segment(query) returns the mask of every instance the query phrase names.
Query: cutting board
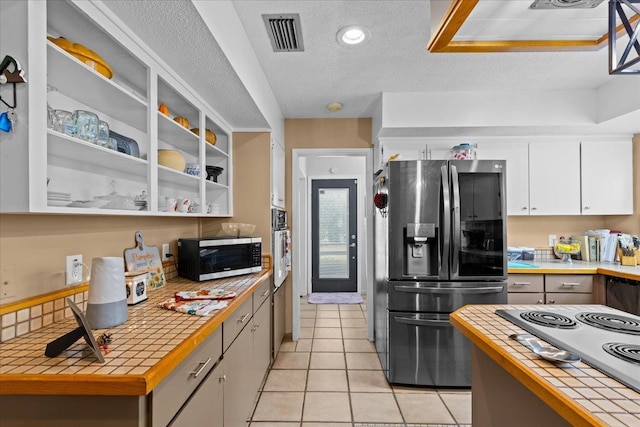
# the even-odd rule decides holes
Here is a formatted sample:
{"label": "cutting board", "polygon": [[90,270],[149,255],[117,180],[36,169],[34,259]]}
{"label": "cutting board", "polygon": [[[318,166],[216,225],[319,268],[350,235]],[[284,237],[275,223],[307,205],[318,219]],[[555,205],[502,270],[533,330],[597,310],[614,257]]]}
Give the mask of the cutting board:
{"label": "cutting board", "polygon": [[124,250],[124,257],[127,271],[133,273],[148,273],[148,288],[153,289],[162,287],[166,282],[160,257],[158,248],[154,246],[146,246],[143,241],[142,232],[136,231],[135,236],[136,247]]}

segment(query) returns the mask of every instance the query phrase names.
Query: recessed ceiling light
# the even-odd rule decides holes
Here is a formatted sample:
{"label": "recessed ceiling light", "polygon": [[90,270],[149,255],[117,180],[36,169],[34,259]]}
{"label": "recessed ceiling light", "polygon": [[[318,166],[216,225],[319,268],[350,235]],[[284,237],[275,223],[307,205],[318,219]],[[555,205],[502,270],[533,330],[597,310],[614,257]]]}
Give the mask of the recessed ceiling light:
{"label": "recessed ceiling light", "polygon": [[341,28],[338,32],[336,36],[339,43],[345,45],[354,45],[359,44],[364,42],[370,38],[370,32],[368,28],[362,26],[358,26],[354,25]]}
{"label": "recessed ceiling light", "polygon": [[338,112],[342,110],[343,106],[342,104],[337,102],[332,102],[334,103],[330,103],[327,105],[327,109],[331,112]]}

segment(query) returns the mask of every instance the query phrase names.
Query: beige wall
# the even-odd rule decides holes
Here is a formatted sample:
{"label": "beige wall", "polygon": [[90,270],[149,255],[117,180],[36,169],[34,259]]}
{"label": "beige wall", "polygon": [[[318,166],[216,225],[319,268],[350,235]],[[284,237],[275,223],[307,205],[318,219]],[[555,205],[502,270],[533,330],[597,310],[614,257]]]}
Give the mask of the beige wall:
{"label": "beige wall", "polygon": [[[359,119],[285,119],[286,184],[285,189],[286,209],[289,214],[289,224],[294,223],[295,210],[292,206],[292,173],[291,166],[293,149],[300,149],[361,148],[372,148],[372,126],[371,119],[363,118]],[[290,334],[292,330],[292,305],[291,300],[292,282],[290,274],[284,284],[285,288],[286,310],[286,320],[285,331]]]}
{"label": "beige wall", "polygon": [[[12,302],[64,288],[65,284],[65,261],[67,255],[82,254],[84,263],[90,267],[92,258],[106,256],[122,256],[124,249],[135,246],[134,235],[135,231],[142,231],[146,245],[161,247],[162,243],[170,243],[172,253],[177,255],[177,239],[183,237],[195,237],[198,232],[198,218],[187,218],[63,215],[0,214],[0,264],[2,268],[13,267],[15,271],[16,297],[3,300],[2,303]],[[85,269],[85,277],[89,272]]]}
{"label": "beige wall", "polygon": [[255,224],[256,228],[253,236],[262,238],[262,250],[265,254],[271,252],[270,245],[271,219],[270,221],[271,195],[270,172],[270,132],[242,132],[233,134],[233,192],[234,214],[233,218],[218,218],[214,219],[202,218],[202,235],[206,237],[216,235],[220,232],[222,222],[234,222]]}

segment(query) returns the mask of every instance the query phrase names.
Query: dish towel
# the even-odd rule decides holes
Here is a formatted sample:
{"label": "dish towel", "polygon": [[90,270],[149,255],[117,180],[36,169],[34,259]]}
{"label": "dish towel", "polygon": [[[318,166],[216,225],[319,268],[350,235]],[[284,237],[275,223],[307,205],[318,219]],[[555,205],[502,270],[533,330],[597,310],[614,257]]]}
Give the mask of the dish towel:
{"label": "dish towel", "polygon": [[183,313],[202,316],[206,316],[227,306],[227,300],[199,300],[177,301],[176,298],[171,298],[161,303],[158,306],[171,310]]}
{"label": "dish towel", "polygon": [[197,291],[189,291],[175,292],[174,297],[177,301],[196,300],[221,300],[234,298],[237,294],[235,292],[224,289],[218,288],[204,288]]}

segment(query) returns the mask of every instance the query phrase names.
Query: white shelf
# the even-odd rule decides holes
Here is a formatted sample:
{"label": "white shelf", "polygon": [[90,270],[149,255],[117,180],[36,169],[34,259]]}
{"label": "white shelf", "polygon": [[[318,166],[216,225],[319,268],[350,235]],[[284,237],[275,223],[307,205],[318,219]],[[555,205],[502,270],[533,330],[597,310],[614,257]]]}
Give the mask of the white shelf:
{"label": "white shelf", "polygon": [[189,130],[163,114],[158,112],[159,139],[174,147],[176,149],[182,152],[187,153],[197,158],[199,155],[199,136]]}
{"label": "white shelf", "polygon": [[67,96],[74,99],[83,104],[90,106],[100,116],[101,112],[146,133],[147,129],[147,102],[138,98],[119,85],[106,78],[65,52],[49,41],[47,41],[47,60],[48,84]]}
{"label": "white shelf", "polygon": [[192,191],[197,191],[199,183],[201,178],[196,176],[187,174],[158,164],[158,177],[159,185],[164,186]]}
{"label": "white shelf", "polygon": [[207,156],[211,155],[215,157],[225,158],[229,158],[227,153],[223,151],[215,145],[209,144],[211,143],[206,142],[206,154]]}
{"label": "white shelf", "polygon": [[138,176],[146,180],[147,172],[147,161],[122,153],[99,146],[52,130],[48,130],[48,142],[47,146],[49,160],[49,164],[72,168],[80,170],[91,171],[101,170],[108,171],[119,171],[131,175]]}
{"label": "white shelf", "polygon": [[206,180],[206,190],[208,191],[212,190],[215,191],[219,191],[228,190],[229,188],[228,186],[220,183],[215,182],[208,180]]}

